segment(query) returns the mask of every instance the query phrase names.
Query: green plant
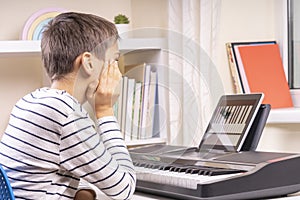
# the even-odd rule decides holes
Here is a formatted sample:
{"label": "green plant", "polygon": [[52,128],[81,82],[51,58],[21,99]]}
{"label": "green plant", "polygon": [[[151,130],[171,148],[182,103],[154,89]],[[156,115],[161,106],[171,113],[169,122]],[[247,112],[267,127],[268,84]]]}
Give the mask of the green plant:
{"label": "green plant", "polygon": [[117,24],[129,24],[129,22],[130,22],[128,17],[127,16],[122,14],[118,14],[118,15],[114,17],[114,23]]}

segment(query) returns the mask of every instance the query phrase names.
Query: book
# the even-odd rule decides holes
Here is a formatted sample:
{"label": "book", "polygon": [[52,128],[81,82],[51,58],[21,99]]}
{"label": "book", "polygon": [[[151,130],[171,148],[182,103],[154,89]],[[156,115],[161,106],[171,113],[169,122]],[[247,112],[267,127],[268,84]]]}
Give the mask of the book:
{"label": "book", "polygon": [[135,84],[135,79],[129,78],[128,77],[127,88],[127,96],[125,118],[125,141],[130,141],[132,137],[132,130],[133,112],[134,114],[133,107],[134,100]]}
{"label": "book", "polygon": [[239,72],[238,74],[237,67],[235,61],[234,55],[233,54],[232,43],[226,43],[226,50],[228,62],[232,78],[234,91],[236,93],[242,93],[244,92],[243,89],[240,77],[239,76]]}
{"label": "book", "polygon": [[271,104],[271,108],[275,108],[292,107],[293,105],[288,85],[284,71],[279,48],[277,44],[262,44],[258,45],[243,45],[235,47],[234,48],[236,55],[236,62],[238,66],[240,77],[242,81],[245,93],[252,93],[263,92],[265,96],[263,103],[266,104]]}
{"label": "book", "polygon": [[142,83],[140,82],[136,82],[134,92],[133,112],[132,129],[131,138],[132,140],[136,140],[139,139],[139,131],[140,119],[141,105]]}
{"label": "book", "polygon": [[146,130],[148,125],[147,123],[148,121],[147,119],[148,109],[149,93],[150,77],[151,66],[149,65],[145,65],[144,74],[144,80],[142,86],[142,98],[141,109],[140,118],[141,116],[140,122],[139,135],[140,139],[148,139],[146,134]]}
{"label": "book", "polygon": [[155,65],[151,65],[150,68],[150,72],[149,89],[148,99],[147,103],[146,112],[145,134],[145,137],[148,138],[153,138],[153,132],[155,116],[155,112],[156,102],[155,102],[157,94],[157,70]]}
{"label": "book", "polygon": [[[139,65],[135,65],[125,66],[125,71],[126,71],[125,75],[130,78],[134,78],[136,81],[141,83],[141,95],[140,100],[141,104],[139,105],[140,107],[139,120],[139,124],[137,136],[133,136],[140,139],[145,139],[152,138],[152,133],[153,119],[151,116],[151,111],[148,109],[151,109],[151,105],[154,106],[154,96],[155,86],[151,87],[151,68],[156,69],[155,67],[149,64],[144,63]],[[157,75],[153,76],[152,75],[152,79],[157,79]],[[150,96],[150,92],[152,93],[151,98]],[[150,103],[150,99],[152,99],[151,101]]]}
{"label": "book", "polygon": [[122,81],[123,79],[122,88],[122,99],[121,116],[121,121],[120,125],[122,134],[123,134],[123,138],[126,139],[125,136],[126,138],[126,115],[127,101],[127,97],[128,81],[128,77],[124,76],[123,75]]}
{"label": "book", "polygon": [[245,93],[245,86],[247,91],[249,91],[247,79],[245,78],[245,74],[243,68],[242,68],[237,64],[241,62],[241,60],[240,55],[238,49],[238,47],[243,46],[256,45],[275,44],[276,44],[276,41],[258,41],[254,42],[229,42],[225,44],[226,46],[226,50],[228,62],[230,68],[231,76],[232,74],[233,86],[236,94],[237,93]]}
{"label": "book", "polygon": [[121,123],[121,119],[122,105],[122,96],[123,84],[123,80],[122,78],[119,82],[119,83],[116,88],[116,91],[114,93],[119,95],[114,105],[113,106],[114,112],[115,118],[116,116],[118,123],[119,121],[119,125]]}
{"label": "book", "polygon": [[162,84],[159,88],[159,81],[158,83],[159,78],[158,76],[158,72],[156,69],[156,76],[154,100],[154,105],[152,110],[153,120],[153,124],[152,137],[155,138],[160,138],[161,136],[166,137],[165,132],[163,126],[164,125],[166,120],[162,116],[166,114],[165,109],[166,108],[165,103],[165,99],[161,99],[166,97],[165,96],[161,94],[166,91],[161,91],[161,93],[159,89],[161,88],[162,90]]}

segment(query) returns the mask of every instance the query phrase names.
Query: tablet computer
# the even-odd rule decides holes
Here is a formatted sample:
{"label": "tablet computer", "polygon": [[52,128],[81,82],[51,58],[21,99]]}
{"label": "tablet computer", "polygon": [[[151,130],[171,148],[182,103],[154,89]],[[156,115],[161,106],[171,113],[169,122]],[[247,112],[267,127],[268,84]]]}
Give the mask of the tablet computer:
{"label": "tablet computer", "polygon": [[221,96],[212,116],[205,132],[199,145],[199,152],[214,152],[212,151],[220,152],[218,151],[227,152],[235,152],[240,151],[262,102],[264,95],[261,93],[254,94],[241,94],[225,95]]}

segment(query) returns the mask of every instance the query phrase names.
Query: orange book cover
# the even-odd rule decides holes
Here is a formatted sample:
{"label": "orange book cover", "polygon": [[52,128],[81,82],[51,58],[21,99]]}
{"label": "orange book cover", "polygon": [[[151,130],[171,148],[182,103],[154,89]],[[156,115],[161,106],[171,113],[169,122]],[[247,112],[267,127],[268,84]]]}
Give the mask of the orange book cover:
{"label": "orange book cover", "polygon": [[251,93],[259,92],[263,92],[265,96],[263,103],[267,104],[271,104],[271,108],[275,108],[292,107],[293,105],[292,100],[287,81],[285,75],[279,49],[278,44],[268,44],[264,45],[243,46],[238,47],[242,63]]}

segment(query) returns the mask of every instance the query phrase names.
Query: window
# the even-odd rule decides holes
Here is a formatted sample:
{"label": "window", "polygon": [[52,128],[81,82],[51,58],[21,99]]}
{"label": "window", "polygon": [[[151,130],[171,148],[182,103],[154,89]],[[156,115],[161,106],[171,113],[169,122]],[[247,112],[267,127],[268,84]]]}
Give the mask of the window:
{"label": "window", "polygon": [[298,0],[288,0],[288,49],[289,53],[288,54],[289,78],[289,82],[290,88],[300,88],[300,11],[299,13],[300,7],[300,1]]}

